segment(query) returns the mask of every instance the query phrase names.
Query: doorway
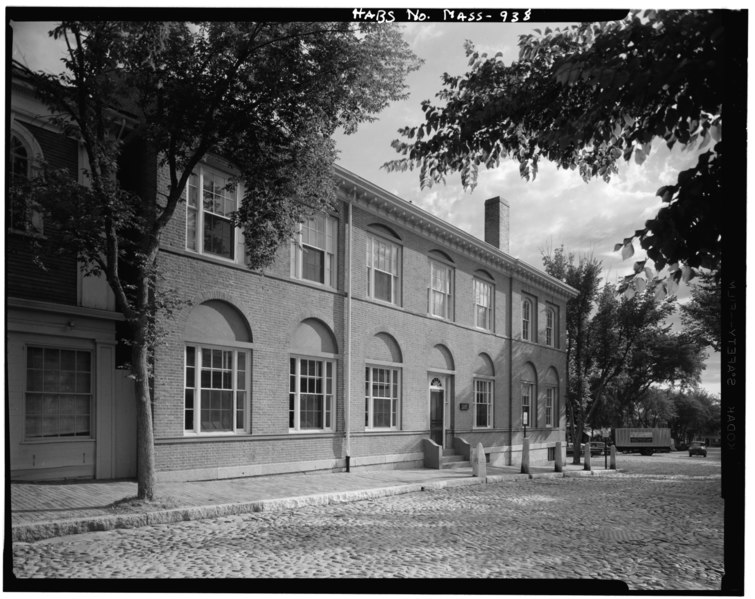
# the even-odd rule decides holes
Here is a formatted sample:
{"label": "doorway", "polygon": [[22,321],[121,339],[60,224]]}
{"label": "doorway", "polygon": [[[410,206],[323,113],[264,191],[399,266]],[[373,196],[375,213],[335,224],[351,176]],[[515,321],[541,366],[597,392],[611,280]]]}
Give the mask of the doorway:
{"label": "doorway", "polygon": [[445,422],[446,384],[445,377],[434,375],[429,375],[430,414],[430,439],[442,447],[444,446],[445,428]]}

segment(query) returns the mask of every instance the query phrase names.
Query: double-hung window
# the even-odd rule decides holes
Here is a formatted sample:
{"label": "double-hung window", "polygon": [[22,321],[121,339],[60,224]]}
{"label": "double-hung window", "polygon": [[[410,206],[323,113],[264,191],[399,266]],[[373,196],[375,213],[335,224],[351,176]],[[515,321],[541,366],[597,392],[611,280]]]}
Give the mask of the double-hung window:
{"label": "double-hung window", "polygon": [[9,157],[11,185],[15,187],[8,201],[8,206],[6,214],[7,219],[6,226],[15,231],[23,231],[28,233],[43,234],[43,221],[41,213],[28,197],[24,197],[23,187],[32,173],[32,153],[27,143],[18,135],[14,133],[10,139]]}
{"label": "double-hung window", "polygon": [[92,405],[92,352],[68,349],[33,347],[27,347],[27,357],[25,409],[25,435],[27,439],[91,437]]}
{"label": "double-hung window", "polygon": [[301,223],[295,237],[291,244],[291,277],[301,279],[336,288],[336,273],[337,219],[324,213],[319,213]]}
{"label": "double-hung window", "polygon": [[522,421],[527,423],[527,426],[535,426],[532,407],[534,396],[534,384],[525,380],[521,385],[521,391]]}
{"label": "double-hung window", "polygon": [[493,308],[493,285],[479,279],[474,279],[474,297],[475,327],[486,330],[492,330]]}
{"label": "double-hung window", "polygon": [[332,425],[334,398],[335,365],[332,360],[306,357],[290,357],[289,415],[289,432],[306,431],[331,430]]}
{"label": "double-hung window", "polygon": [[522,340],[528,341],[532,341],[532,319],[533,313],[532,302],[528,299],[524,299],[521,304],[522,310],[522,325],[521,334]]}
{"label": "double-hung window", "polygon": [[232,223],[232,216],[238,207],[240,191],[239,186],[234,184],[230,176],[205,166],[203,166],[190,176],[186,189],[186,247],[190,250],[235,261],[238,257],[241,234]]}
{"label": "double-hung window", "polygon": [[554,410],[556,394],[556,387],[547,387],[546,390],[545,418],[545,427],[553,427],[553,422]]}
{"label": "double-hung window", "polygon": [[246,350],[189,345],[185,351],[185,431],[199,433],[223,433],[244,432],[246,425],[247,402],[251,365],[251,353]]}
{"label": "double-hung window", "polygon": [[399,390],[400,386],[398,369],[382,367],[372,367],[368,366],[365,370],[365,427],[372,429],[398,429],[398,418]]}
{"label": "double-hung window", "polygon": [[494,381],[489,379],[474,379],[475,401],[475,407],[474,424],[475,428],[492,428],[492,422],[493,390]]}
{"label": "double-hung window", "polygon": [[546,308],[546,320],[545,337],[546,345],[552,347],[556,347],[556,339],[555,335],[556,327],[556,316],[554,308]]}
{"label": "double-hung window", "polygon": [[366,260],[367,264],[367,295],[371,298],[398,305],[400,301],[400,263],[401,247],[377,236],[368,235]]}
{"label": "double-hung window", "polygon": [[453,270],[450,266],[434,261],[430,261],[430,268],[429,311],[431,315],[448,320],[452,320],[453,310]]}

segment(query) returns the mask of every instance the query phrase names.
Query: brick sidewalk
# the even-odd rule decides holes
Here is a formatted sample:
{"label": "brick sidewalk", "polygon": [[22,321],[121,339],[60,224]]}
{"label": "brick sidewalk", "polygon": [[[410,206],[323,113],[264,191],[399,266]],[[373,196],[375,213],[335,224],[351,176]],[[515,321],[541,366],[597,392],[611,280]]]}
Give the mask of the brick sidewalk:
{"label": "brick sidewalk", "polygon": [[[349,473],[316,472],[205,481],[157,483],[156,501],[148,504],[134,501],[137,491],[136,481],[72,481],[29,483],[15,482],[10,485],[11,520],[14,540],[42,538],[62,534],[199,518],[269,509],[282,509],[310,503],[327,503],[333,501],[351,501],[374,496],[420,491],[425,487],[438,488],[457,485],[484,484],[485,480],[473,477],[471,467],[452,469],[360,470]],[[489,482],[528,477],[521,474],[518,467],[496,468],[488,467]],[[531,467],[531,476],[558,476],[551,467]],[[585,474],[582,467],[568,464],[564,466],[564,473],[575,475]],[[599,475],[602,465],[593,472]]]}

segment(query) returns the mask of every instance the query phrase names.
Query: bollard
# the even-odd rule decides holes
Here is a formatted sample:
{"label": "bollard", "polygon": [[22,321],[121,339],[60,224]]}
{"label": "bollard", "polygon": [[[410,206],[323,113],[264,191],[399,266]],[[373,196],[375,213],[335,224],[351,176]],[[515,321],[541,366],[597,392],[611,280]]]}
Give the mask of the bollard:
{"label": "bollard", "polygon": [[611,445],[610,452],[610,469],[615,470],[616,470],[616,449],[615,445]]}
{"label": "bollard", "polygon": [[590,471],[592,470],[591,465],[591,454],[589,444],[585,444],[584,457],[584,470],[586,471]]}
{"label": "bollard", "polygon": [[521,469],[521,473],[526,474],[530,474],[529,451],[529,439],[524,437],[522,448]]}
{"label": "bollard", "polygon": [[555,448],[555,472],[563,472],[563,464],[562,443],[557,440]]}
{"label": "bollard", "polygon": [[486,478],[486,457],[482,443],[478,443],[476,449],[473,450],[472,462],[473,476],[481,478]]}

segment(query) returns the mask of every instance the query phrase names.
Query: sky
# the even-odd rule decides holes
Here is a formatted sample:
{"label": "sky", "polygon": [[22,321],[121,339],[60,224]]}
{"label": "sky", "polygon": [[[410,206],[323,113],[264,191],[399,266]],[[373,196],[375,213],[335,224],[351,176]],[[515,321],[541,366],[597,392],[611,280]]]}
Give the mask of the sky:
{"label": "sky", "polygon": [[[612,282],[631,272],[634,261],[644,259],[644,253],[635,243],[636,255],[625,261],[612,248],[656,214],[661,204],[655,193],[661,186],[674,183],[678,172],[695,164],[699,151],[668,150],[664,144],[655,144],[647,160],[641,165],[624,161],[609,183],[599,180],[583,181],[577,172],[557,169],[552,163],[541,161],[537,177],[529,182],[521,178],[516,161],[504,161],[495,170],[481,170],[476,189],[463,190],[458,174],[450,175],[445,183],[420,190],[418,171],[388,172],[382,165],[399,157],[390,145],[401,127],[419,125],[423,120],[420,105],[423,100],[433,100],[441,87],[441,74],[460,75],[468,70],[464,49],[464,40],[471,40],[479,51],[493,55],[502,51],[505,63],[516,60],[518,37],[538,29],[561,27],[566,23],[402,23],[404,37],[414,52],[424,60],[423,67],[408,76],[409,99],[392,104],[379,114],[377,122],[361,125],[357,133],[347,136],[338,133],[339,165],[479,238],[483,238],[483,211],[485,199],[500,195],[510,203],[510,254],[542,270],[542,253],[561,246],[577,255],[592,254],[603,261],[604,281]],[[50,50],[47,35],[50,23],[14,23],[13,57],[33,68],[59,69],[59,63]],[[720,394],[720,355],[711,351],[701,385],[713,394]],[[689,289],[683,285],[678,290],[679,301],[689,301]]]}

